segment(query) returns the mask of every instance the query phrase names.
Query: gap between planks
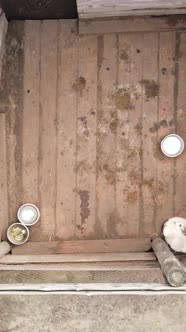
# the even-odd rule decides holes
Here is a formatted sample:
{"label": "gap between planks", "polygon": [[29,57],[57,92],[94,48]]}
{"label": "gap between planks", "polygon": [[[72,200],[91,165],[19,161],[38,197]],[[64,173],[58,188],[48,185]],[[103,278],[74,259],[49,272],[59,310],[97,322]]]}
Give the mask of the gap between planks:
{"label": "gap between planks", "polygon": [[91,253],[89,254],[100,253],[106,253],[135,252],[139,252],[148,251],[151,247],[151,242],[150,238],[138,238],[137,239],[133,239],[99,240],[89,240],[75,241],[53,242],[29,242],[25,244],[21,247],[22,246],[15,246],[12,250],[12,254],[19,255],[42,255],[65,254],[84,254]]}

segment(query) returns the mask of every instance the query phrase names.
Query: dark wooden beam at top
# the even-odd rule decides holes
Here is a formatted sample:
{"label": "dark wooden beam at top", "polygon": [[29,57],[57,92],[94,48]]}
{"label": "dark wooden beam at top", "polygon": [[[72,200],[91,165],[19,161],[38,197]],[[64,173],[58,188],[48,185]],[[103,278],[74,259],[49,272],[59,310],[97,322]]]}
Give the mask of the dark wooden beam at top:
{"label": "dark wooden beam at top", "polygon": [[77,18],[77,11],[76,0],[0,0],[1,6],[6,14],[7,18],[10,20],[15,19],[13,20],[28,19],[72,19]]}

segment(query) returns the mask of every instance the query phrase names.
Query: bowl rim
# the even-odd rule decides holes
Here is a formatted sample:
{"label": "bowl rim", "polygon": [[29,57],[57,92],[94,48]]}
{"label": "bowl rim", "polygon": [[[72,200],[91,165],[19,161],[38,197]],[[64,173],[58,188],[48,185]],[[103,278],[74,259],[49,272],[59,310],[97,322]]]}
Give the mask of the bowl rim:
{"label": "bowl rim", "polygon": [[[168,134],[170,135],[166,135],[161,141],[161,147],[162,153],[168,157],[173,158],[177,157],[182,154],[182,153],[184,150],[185,146],[183,138],[180,135],[176,134]],[[169,137],[177,137],[179,140],[181,144],[181,146],[180,151],[176,154],[172,154],[174,155],[169,154],[164,150],[163,145],[164,141]]]}
{"label": "bowl rim", "polygon": [[[7,237],[9,241],[10,242],[15,245],[21,245],[28,241],[30,233],[28,227],[25,225],[19,222],[16,222],[10,225],[9,226],[7,230]],[[15,225],[20,225],[20,224],[25,228],[27,232],[27,236],[26,236],[25,240],[19,243],[15,243],[14,240],[10,239],[9,232],[11,228]]]}
{"label": "bowl rim", "polygon": [[[21,224],[22,223],[24,225],[28,226],[28,227],[33,225],[37,223],[40,217],[40,213],[39,209],[35,204],[31,203],[24,203],[24,204],[20,206],[17,212],[17,217]],[[36,220],[32,223],[29,223],[29,224],[21,220],[20,215],[20,213],[21,209],[25,207],[26,206],[33,206],[31,207],[35,208],[36,212],[37,212],[37,216]]]}

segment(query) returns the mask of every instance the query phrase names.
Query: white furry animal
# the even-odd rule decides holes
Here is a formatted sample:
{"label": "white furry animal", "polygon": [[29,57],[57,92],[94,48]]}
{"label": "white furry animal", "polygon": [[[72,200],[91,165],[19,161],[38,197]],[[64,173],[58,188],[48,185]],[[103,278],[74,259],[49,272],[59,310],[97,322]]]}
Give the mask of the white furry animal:
{"label": "white furry animal", "polygon": [[186,219],[178,217],[174,217],[169,219],[165,222],[163,228],[163,233],[166,241],[170,246],[172,249],[178,252],[186,253],[186,235],[185,237],[186,231]]}

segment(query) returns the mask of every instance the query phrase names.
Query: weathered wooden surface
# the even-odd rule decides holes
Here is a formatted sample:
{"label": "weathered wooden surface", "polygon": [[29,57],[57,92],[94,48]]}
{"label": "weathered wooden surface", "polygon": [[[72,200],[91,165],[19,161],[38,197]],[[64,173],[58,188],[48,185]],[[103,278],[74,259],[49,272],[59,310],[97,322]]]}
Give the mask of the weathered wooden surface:
{"label": "weathered wooden surface", "polygon": [[17,208],[23,201],[24,197],[22,187],[22,166],[23,160],[22,156],[23,152],[23,138],[22,134],[23,116],[23,102],[24,86],[23,82],[24,68],[24,45],[23,41],[24,27],[24,22],[18,21],[20,22],[12,22],[9,26],[7,37],[6,52],[6,66],[7,70],[6,75],[6,82],[3,87],[5,87],[5,92],[2,93],[1,102],[5,105],[6,117],[6,131],[7,153],[7,166],[8,188],[8,219],[9,223],[15,222],[16,218]]}
{"label": "weathered wooden surface", "polygon": [[137,261],[151,261],[156,259],[153,253],[142,253],[112,253],[90,254],[67,254],[45,255],[6,255],[0,259],[0,264],[24,264],[41,263],[39,264],[46,263],[75,263],[82,262],[86,263],[95,262],[114,262]]}
{"label": "weathered wooden surface", "polygon": [[[184,218],[186,190],[185,179],[185,151],[176,161],[164,157],[160,150],[160,142],[163,136],[175,131],[186,141],[184,120],[185,95],[184,97],[186,64],[185,57],[185,33],[172,31],[166,32],[148,32],[108,33],[78,36],[77,21],[39,22],[11,22],[7,42],[7,91],[1,101],[6,105],[6,127],[9,222],[14,222],[19,205],[29,200],[41,208],[41,221],[31,228],[31,241],[43,242],[48,241],[112,239],[145,237],[156,231],[160,232],[162,223],[176,213]],[[185,20],[164,21],[164,28],[177,29]],[[152,30],[152,22],[143,20],[146,29]]]}
{"label": "weathered wooden surface", "polygon": [[6,238],[6,230],[8,226],[8,195],[7,182],[7,178],[6,151],[6,129],[5,114],[0,114],[0,140],[1,144],[0,157],[0,204],[0,242],[3,238],[4,241]]}
{"label": "weathered wooden surface", "polygon": [[176,287],[178,287],[183,286],[186,281],[186,271],[184,267],[180,262],[174,255],[170,250],[168,245],[165,241],[158,237],[155,237],[152,242],[152,247],[155,254],[160,264],[162,271],[170,285]]}
{"label": "weathered wooden surface", "polygon": [[7,34],[8,24],[7,20],[5,16],[2,12],[0,7],[0,80],[1,78],[3,62],[3,58],[5,54],[6,35]]}
{"label": "weathered wooden surface", "polygon": [[157,31],[161,32],[166,31],[176,31],[174,30],[181,31],[186,30],[186,15],[172,15],[174,16],[160,17],[148,17],[150,16],[144,17],[132,17],[108,19],[100,20],[102,19],[96,20],[80,20],[79,25],[79,34],[102,34],[106,33],[137,32],[152,32]]}
{"label": "weathered wooden surface", "polygon": [[12,249],[12,253],[16,255],[23,254],[23,249],[24,251],[24,255],[28,255],[59,254],[77,254],[82,253],[80,254],[93,253],[100,253],[115,252],[113,253],[122,252],[129,252],[148,251],[151,247],[151,243],[150,238],[144,238],[140,239],[133,239],[99,240],[83,240],[75,241],[53,242],[29,242],[24,245],[24,249],[17,246]]}
{"label": "weathered wooden surface", "polygon": [[[60,21],[59,28],[58,66],[58,76],[57,99],[57,115],[56,122],[57,130],[56,163],[56,195],[55,210],[57,222],[56,223],[56,239],[68,239],[75,235],[76,227],[76,192],[74,189],[76,186],[76,172],[75,174],[76,163],[77,131],[76,133],[77,117],[78,93],[76,88],[72,89],[72,85],[78,80],[78,54],[77,31],[77,21]],[[67,219],[68,221],[68,227],[66,227]]]}
{"label": "weathered wooden surface", "polygon": [[[176,60],[175,73],[176,77],[175,88],[175,105],[174,114],[176,131],[183,139],[185,143],[186,141],[186,101],[185,86],[186,64],[186,34],[177,34]],[[174,190],[175,196],[175,215],[184,216],[186,215],[185,189],[186,187],[186,155],[182,154],[175,162],[175,168],[174,172],[175,180]]]}
{"label": "weathered wooden surface", "polygon": [[186,1],[184,0],[180,1],[176,0],[161,0],[163,1],[155,0],[157,1],[151,0],[143,0],[139,1],[133,0],[120,0],[116,2],[115,0],[92,0],[91,2],[88,0],[77,0],[78,12],[80,19],[99,18],[114,17],[121,16],[149,15],[164,15],[175,14],[186,13]]}

